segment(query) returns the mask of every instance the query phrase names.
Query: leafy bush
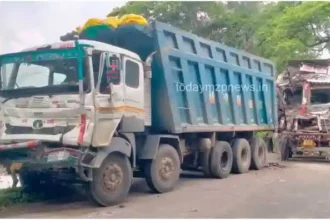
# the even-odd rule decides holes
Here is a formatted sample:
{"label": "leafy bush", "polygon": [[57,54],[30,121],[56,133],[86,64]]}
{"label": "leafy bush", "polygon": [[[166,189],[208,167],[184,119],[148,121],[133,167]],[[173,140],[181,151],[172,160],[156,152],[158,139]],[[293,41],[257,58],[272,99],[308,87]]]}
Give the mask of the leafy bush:
{"label": "leafy bush", "polygon": [[23,188],[19,187],[21,188],[13,188],[1,189],[0,192],[0,207],[5,207],[14,204],[26,203],[31,202],[35,202],[40,200],[42,198],[36,194],[28,193],[23,190]]}

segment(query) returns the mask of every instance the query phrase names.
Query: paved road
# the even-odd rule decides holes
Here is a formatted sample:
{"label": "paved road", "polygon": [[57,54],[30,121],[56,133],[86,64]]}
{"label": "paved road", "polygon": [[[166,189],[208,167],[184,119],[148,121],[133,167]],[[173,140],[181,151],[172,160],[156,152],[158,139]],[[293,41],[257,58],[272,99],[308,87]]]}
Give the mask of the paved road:
{"label": "paved road", "polygon": [[190,175],[184,175],[178,188],[170,193],[159,195],[150,194],[143,180],[137,180],[133,186],[132,191],[127,202],[120,206],[105,208],[96,208],[91,203],[84,201],[34,204],[9,208],[1,212],[0,217],[33,218],[146,218],[241,218],[247,217],[252,218],[309,218],[330,217],[330,164],[326,163],[305,162],[290,162],[282,164],[286,167],[271,167],[241,175],[233,175],[226,179],[222,180],[205,179]]}

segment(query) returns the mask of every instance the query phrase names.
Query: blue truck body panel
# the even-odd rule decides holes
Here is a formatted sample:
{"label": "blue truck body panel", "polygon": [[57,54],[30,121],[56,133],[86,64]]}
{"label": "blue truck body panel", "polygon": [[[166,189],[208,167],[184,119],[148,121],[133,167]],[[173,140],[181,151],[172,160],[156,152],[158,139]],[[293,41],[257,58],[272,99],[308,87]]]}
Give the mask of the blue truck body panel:
{"label": "blue truck body panel", "polygon": [[152,128],[157,131],[176,133],[189,132],[239,131],[274,130],[277,122],[277,107],[275,89],[275,76],[276,70],[274,64],[269,60],[206,39],[163,23],[155,21],[146,27],[130,25],[120,27],[115,31],[113,39],[110,43],[128,49],[137,53],[144,59],[152,52],[157,50],[152,66],[152,86],[151,90],[152,100]]}

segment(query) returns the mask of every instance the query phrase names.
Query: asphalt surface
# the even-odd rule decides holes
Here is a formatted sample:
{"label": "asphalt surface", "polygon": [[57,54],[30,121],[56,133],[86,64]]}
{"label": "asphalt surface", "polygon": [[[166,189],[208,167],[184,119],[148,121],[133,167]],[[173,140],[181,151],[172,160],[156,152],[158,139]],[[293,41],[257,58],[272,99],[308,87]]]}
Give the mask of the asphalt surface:
{"label": "asphalt surface", "polygon": [[103,208],[96,207],[85,198],[81,198],[77,201],[74,200],[32,204],[10,207],[0,212],[0,217],[31,218],[330,218],[330,163],[304,162],[289,162],[281,164],[284,166],[271,166],[260,171],[251,171],[247,174],[237,175],[232,175],[228,178],[223,180],[205,179],[198,175],[187,174],[183,175],[179,185],[174,191],[160,195],[151,194],[143,179],[137,179],[133,185],[128,201],[119,206]]}

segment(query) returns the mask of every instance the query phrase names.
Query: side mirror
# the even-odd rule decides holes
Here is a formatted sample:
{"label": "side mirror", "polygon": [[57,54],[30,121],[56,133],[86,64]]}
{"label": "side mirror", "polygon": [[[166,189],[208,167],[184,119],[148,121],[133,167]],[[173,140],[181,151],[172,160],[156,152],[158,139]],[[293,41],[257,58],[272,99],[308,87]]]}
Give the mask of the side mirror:
{"label": "side mirror", "polygon": [[107,53],[105,57],[105,63],[104,61],[105,66],[104,70],[103,75],[105,78],[102,79],[106,80],[103,82],[107,84],[106,89],[108,90],[109,94],[109,101],[111,101],[113,95],[114,89],[113,90],[113,85],[120,84],[121,76],[121,60],[119,56],[115,54],[113,54]]}
{"label": "side mirror", "polygon": [[144,74],[145,78],[151,79],[152,77],[151,65],[153,60],[153,57],[157,51],[152,52],[148,57],[147,57],[145,62],[144,63],[143,68],[144,66]]}
{"label": "side mirror", "polygon": [[109,101],[111,101],[112,97],[112,95],[113,87],[112,89],[113,85],[110,81],[108,88],[109,90],[108,89],[109,93]]}
{"label": "side mirror", "polygon": [[[145,61],[143,67],[144,65],[144,76],[147,78],[151,79],[152,77],[151,65],[153,60],[154,55],[158,52],[158,50],[157,50],[153,52],[148,55]],[[167,51],[171,49],[171,47],[167,46],[162,48],[159,51]]]}
{"label": "side mirror", "polygon": [[117,96],[117,93],[113,87],[114,84],[112,83],[110,83],[108,87],[109,91],[108,89],[109,93],[109,98],[108,99],[110,103],[114,98],[115,97]]}

